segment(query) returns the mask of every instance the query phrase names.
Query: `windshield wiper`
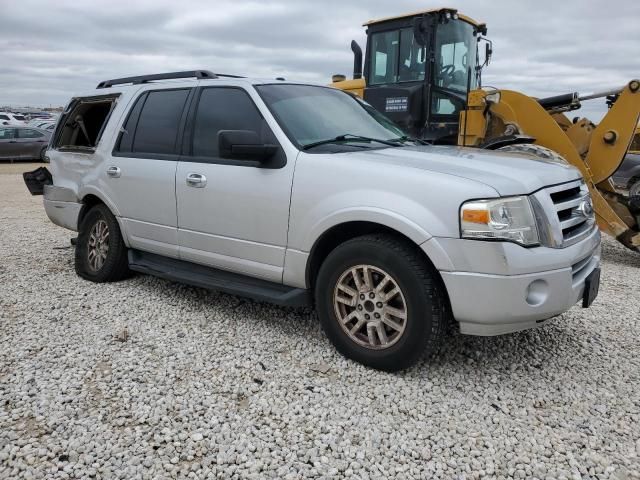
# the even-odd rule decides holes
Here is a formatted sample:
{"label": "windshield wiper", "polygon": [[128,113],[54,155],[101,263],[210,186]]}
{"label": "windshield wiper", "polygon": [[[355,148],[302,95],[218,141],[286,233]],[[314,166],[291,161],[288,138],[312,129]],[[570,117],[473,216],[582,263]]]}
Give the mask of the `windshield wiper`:
{"label": "windshield wiper", "polygon": [[390,139],[386,140],[390,142],[403,143],[410,142],[421,143],[422,141],[416,138],[410,137],[406,135],[403,135],[403,136],[395,138]]}
{"label": "windshield wiper", "polygon": [[351,140],[353,141],[368,142],[375,142],[380,143],[385,145],[397,147],[398,145],[397,141],[393,141],[373,138],[369,137],[351,134],[343,134],[330,139],[321,140],[307,144],[302,146],[302,150],[307,150],[319,146],[327,144],[343,142]]}

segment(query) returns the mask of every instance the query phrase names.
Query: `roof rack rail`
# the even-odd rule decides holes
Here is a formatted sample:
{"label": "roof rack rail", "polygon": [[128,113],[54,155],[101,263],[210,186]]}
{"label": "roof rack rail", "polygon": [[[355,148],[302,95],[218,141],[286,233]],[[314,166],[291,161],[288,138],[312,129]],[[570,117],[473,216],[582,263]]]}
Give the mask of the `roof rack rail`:
{"label": "roof rack rail", "polygon": [[121,78],[103,81],[98,84],[97,89],[108,88],[117,85],[130,83],[133,84],[141,84],[157,80],[178,79],[185,78],[208,79],[213,79],[218,78],[218,75],[206,70],[195,70],[191,71],[172,72],[156,74]]}
{"label": "roof rack rail", "polygon": [[218,76],[218,77],[237,78],[246,78],[245,76],[230,74],[215,73],[214,75]]}

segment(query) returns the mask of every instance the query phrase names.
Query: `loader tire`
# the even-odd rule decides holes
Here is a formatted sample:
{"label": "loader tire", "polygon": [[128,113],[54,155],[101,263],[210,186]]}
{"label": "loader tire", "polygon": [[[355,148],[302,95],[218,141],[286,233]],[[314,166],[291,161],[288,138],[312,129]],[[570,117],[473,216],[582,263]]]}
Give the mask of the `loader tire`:
{"label": "loader tire", "polygon": [[548,148],[534,144],[527,143],[523,144],[519,144],[509,145],[496,149],[502,152],[524,154],[535,157],[539,159],[558,164],[569,165],[569,162],[556,152]]}

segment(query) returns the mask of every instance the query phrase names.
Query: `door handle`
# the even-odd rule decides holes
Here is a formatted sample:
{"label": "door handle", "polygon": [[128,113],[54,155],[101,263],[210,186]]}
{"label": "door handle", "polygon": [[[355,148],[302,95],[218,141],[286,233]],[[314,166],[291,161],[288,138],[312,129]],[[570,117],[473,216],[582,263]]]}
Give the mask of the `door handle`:
{"label": "door handle", "polygon": [[189,173],[186,178],[186,182],[188,186],[196,188],[202,188],[206,186],[207,180],[205,176],[201,174],[195,173]]}
{"label": "door handle", "polygon": [[121,169],[115,166],[111,166],[107,168],[107,175],[113,178],[119,178],[121,175]]}

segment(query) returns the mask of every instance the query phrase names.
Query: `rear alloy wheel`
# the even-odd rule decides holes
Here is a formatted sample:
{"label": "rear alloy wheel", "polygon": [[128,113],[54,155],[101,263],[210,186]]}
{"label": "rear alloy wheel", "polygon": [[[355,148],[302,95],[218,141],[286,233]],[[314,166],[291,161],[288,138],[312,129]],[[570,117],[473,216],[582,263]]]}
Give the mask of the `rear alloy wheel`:
{"label": "rear alloy wheel", "polygon": [[126,278],[129,274],[127,250],[123,240],[117,220],[104,204],[100,204],[91,208],[82,221],[76,243],[75,258],[75,268],[78,275],[93,282],[110,282]]}
{"label": "rear alloy wheel", "polygon": [[407,240],[388,234],[371,234],[349,240],[335,248],[326,258],[320,268],[315,284],[316,307],[324,332],[340,353],[367,366],[386,371],[395,371],[407,368],[415,363],[425,354],[431,354],[437,351],[450,318],[448,302],[444,288],[437,272],[425,258],[417,247]]}

